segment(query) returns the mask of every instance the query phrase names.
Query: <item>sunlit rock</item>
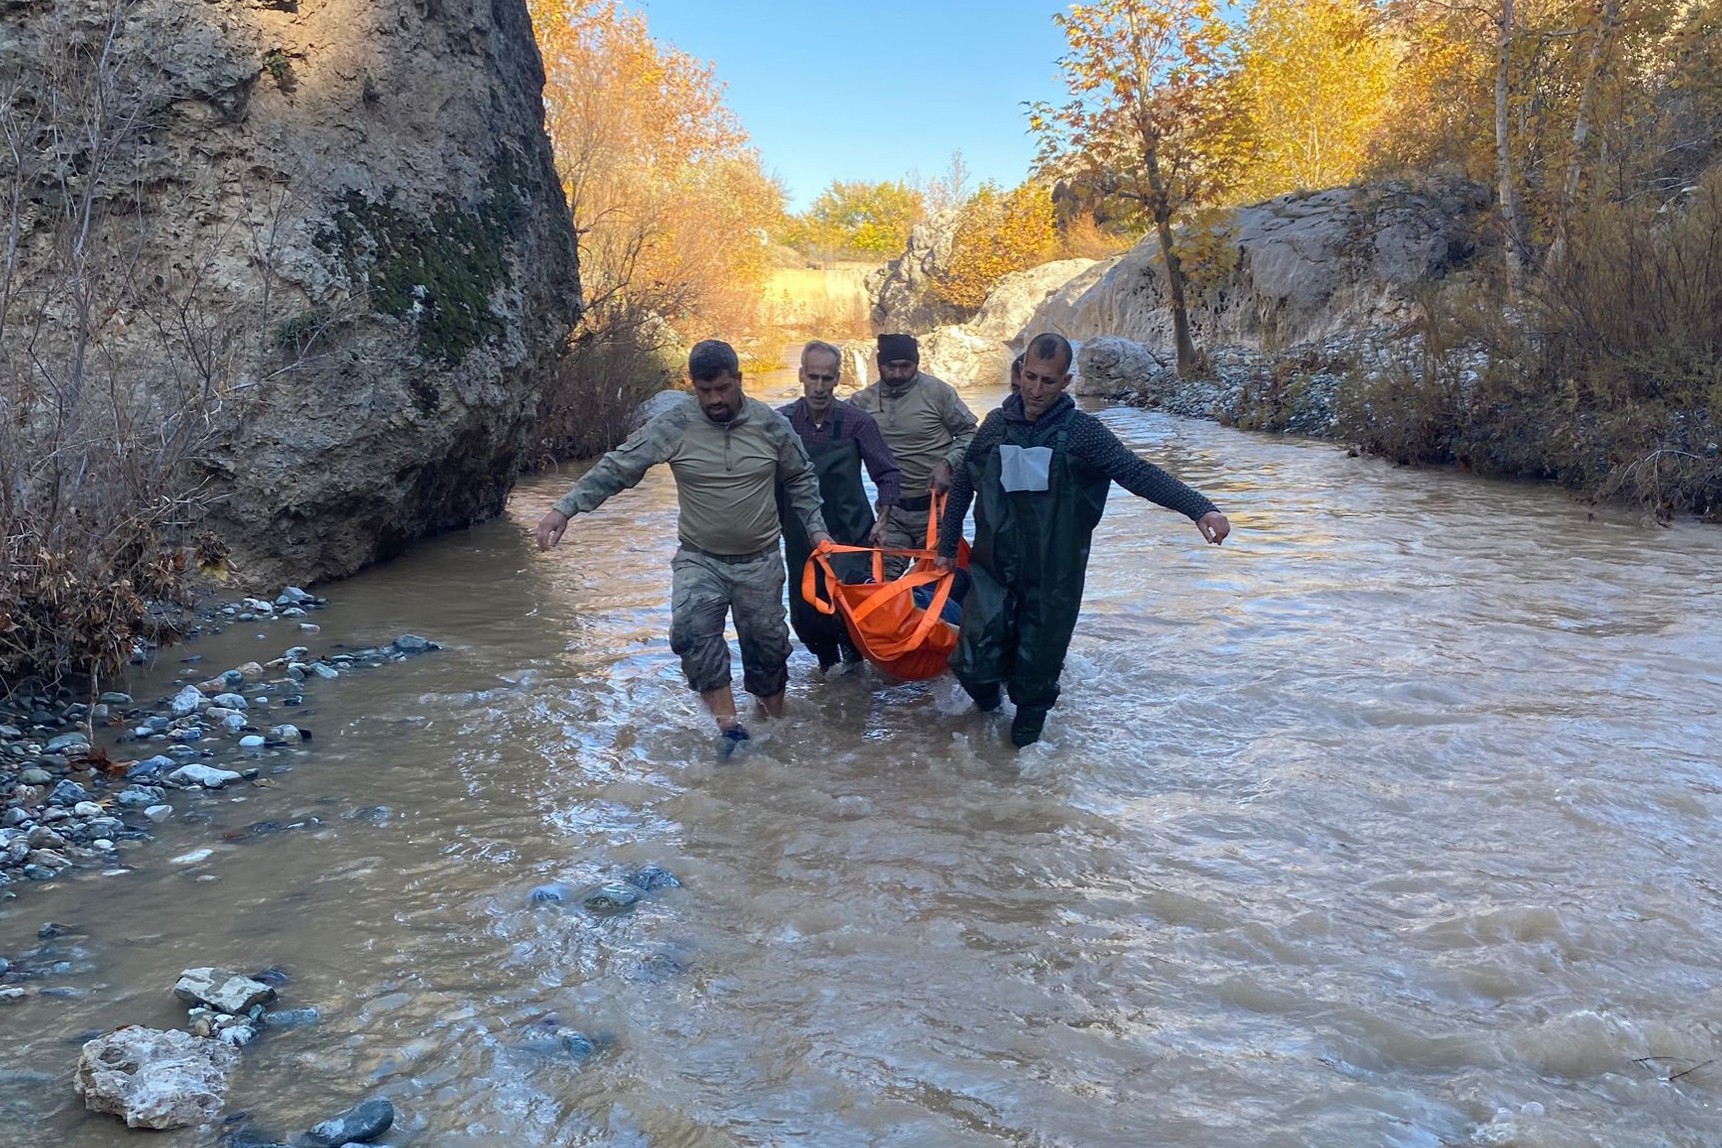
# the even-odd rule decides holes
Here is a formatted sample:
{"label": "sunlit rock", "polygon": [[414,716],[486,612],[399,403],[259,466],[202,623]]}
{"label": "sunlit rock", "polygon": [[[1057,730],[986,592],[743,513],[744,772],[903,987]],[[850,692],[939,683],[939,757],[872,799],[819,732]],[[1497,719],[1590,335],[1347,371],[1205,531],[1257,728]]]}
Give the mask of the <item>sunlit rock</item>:
{"label": "sunlit rock", "polygon": [[233,971],[210,967],[200,967],[183,971],[173,990],[175,996],[186,1002],[205,1005],[222,1013],[235,1014],[244,1012],[254,1005],[266,1003],[275,998],[275,990],[268,985]]}
{"label": "sunlit rock", "polygon": [[238,1062],[238,1053],[229,1046],[182,1032],[128,1026],[85,1043],[73,1083],[90,1111],[118,1115],[131,1128],[170,1129],[208,1123],[218,1118],[225,1101],[229,1075]]}

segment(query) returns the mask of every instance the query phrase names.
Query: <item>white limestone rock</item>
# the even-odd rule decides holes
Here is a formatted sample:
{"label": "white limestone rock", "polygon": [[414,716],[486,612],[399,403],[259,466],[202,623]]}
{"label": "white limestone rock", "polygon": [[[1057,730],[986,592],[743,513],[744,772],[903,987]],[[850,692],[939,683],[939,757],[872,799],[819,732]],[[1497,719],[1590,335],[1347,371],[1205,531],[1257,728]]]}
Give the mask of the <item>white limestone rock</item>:
{"label": "white limestone rock", "polygon": [[224,1105],[231,1072],[240,1059],[236,1050],[220,1042],[195,1037],[186,1032],[128,1026],[85,1043],[73,1083],[89,1111],[118,1115],[129,1127],[165,1130],[209,1123],[217,1119]]}

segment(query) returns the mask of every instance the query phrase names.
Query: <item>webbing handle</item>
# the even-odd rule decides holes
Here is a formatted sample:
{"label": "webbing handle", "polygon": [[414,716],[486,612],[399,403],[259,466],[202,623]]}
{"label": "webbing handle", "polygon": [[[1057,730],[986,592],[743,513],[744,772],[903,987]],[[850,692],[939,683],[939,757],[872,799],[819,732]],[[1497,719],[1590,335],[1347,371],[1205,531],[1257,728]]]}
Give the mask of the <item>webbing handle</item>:
{"label": "webbing handle", "polygon": [[937,492],[931,495],[932,500],[930,505],[925,538],[925,549],[936,553],[938,538],[938,525],[943,515],[946,506],[947,494],[943,492]]}

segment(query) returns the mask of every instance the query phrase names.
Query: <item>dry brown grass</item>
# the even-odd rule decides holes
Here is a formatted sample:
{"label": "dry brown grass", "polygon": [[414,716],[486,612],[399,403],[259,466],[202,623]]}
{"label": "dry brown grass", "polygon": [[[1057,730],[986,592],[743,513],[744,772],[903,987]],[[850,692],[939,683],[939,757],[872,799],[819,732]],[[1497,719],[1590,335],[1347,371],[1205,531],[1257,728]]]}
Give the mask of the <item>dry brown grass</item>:
{"label": "dry brown grass", "polygon": [[1064,222],[1059,229],[1059,239],[1056,257],[1060,259],[1082,258],[1100,260],[1120,254],[1132,248],[1141,237],[1140,235],[1120,234],[1102,229],[1096,222],[1091,213],[1083,212]]}
{"label": "dry brown grass", "polygon": [[1517,296],[1498,283],[1443,292],[1427,301],[1423,323],[1424,355],[1398,375],[1355,382],[1340,394],[1341,426],[1349,437],[1373,452],[1407,462],[1457,462],[1484,474],[1536,477],[1555,480],[1593,497],[1635,500],[1665,521],[1678,512],[1722,516],[1722,290],[1722,167],[1705,176],[1678,204],[1601,202],[1574,220],[1569,248]]}
{"label": "dry brown grass", "polygon": [[757,329],[788,335],[804,335],[835,341],[865,337],[871,333],[870,314],[871,302],[864,284],[865,277],[875,269],[871,263],[837,263],[825,268],[774,268],[763,286]]}

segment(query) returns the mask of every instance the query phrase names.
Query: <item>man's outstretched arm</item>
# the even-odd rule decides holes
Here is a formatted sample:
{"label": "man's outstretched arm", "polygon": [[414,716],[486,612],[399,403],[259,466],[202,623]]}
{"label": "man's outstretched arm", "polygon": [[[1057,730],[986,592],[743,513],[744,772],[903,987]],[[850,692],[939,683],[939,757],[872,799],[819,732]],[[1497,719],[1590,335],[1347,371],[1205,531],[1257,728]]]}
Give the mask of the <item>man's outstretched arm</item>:
{"label": "man's outstretched arm", "polygon": [[611,497],[638,484],[650,467],[669,459],[686,425],[678,412],[672,411],[653,419],[620,446],[605,454],[541,519],[536,531],[540,550],[548,550],[559,543],[569,521],[575,514],[594,510]]}
{"label": "man's outstretched arm", "polygon": [[1163,469],[1134,454],[1113,433],[1096,419],[1080,420],[1068,448],[1080,460],[1103,473],[1133,494],[1184,514],[1196,523],[1206,541],[1221,544],[1230,531],[1229,522],[1210,500]]}

